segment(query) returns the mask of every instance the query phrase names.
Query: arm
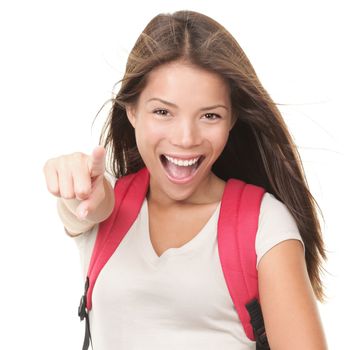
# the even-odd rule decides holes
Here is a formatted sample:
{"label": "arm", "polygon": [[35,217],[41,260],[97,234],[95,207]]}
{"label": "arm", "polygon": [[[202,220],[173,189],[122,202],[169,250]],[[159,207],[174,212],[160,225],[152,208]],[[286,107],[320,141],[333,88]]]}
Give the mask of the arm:
{"label": "arm", "polygon": [[316,301],[308,275],[306,265],[302,244],[297,240],[292,239],[283,241],[275,246],[266,253],[261,259],[258,266],[259,288],[260,301],[263,314],[266,332],[269,342],[271,350],[287,350],[291,349],[306,350],[327,350],[327,344],[317,307]]}
{"label": "arm", "polygon": [[107,219],[111,214],[113,210],[114,206],[114,190],[112,186],[108,180],[104,176],[103,181],[104,183],[105,197],[101,204],[83,220],[78,219],[75,213],[77,208],[81,201],[76,199],[71,199],[67,200],[60,197],[57,201],[57,207],[58,213],[64,225],[65,230],[68,235],[73,237],[81,234],[91,229],[94,225]]}

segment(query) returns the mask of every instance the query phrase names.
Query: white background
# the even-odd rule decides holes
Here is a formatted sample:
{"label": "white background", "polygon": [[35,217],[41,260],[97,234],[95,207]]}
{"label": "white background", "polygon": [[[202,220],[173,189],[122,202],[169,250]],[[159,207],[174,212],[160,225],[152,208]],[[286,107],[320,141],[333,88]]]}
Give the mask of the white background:
{"label": "white background", "polygon": [[0,10],[1,61],[0,68],[0,85],[1,190],[0,281],[1,349],[81,349],[84,327],[77,317],[77,308],[83,285],[78,252],[74,242],[65,234],[56,211],[56,198],[48,192],[42,168],[47,159],[76,151],[90,153],[98,143],[98,137],[110,105],[101,112],[93,126],[93,120],[103,103],[111,97],[113,86],[122,76],[128,53],[143,28],[157,13],[188,9],[198,11],[210,16],[224,25],[238,41],[253,65],[263,85],[277,103],[286,104],[280,108],[300,151],[311,190],[323,211],[325,221],[322,225],[329,259],[325,267],[329,273],[324,278],[329,302],[319,307],[330,349],[344,349],[348,344],[349,287],[348,282],[349,231],[348,227],[349,171],[349,50],[347,33],[350,29],[345,4],[339,1],[175,1],[120,2],[103,0],[95,1],[1,1]]}

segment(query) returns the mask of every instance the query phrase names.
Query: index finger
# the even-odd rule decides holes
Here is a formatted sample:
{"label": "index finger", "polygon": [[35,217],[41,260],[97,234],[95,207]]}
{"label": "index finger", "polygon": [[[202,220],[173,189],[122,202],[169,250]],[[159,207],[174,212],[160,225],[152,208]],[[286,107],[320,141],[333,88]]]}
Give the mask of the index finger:
{"label": "index finger", "polygon": [[91,177],[96,177],[102,174],[104,174],[105,170],[105,156],[106,152],[103,146],[100,145],[95,148],[94,149],[91,156],[89,156],[88,161],[88,167],[90,174]]}

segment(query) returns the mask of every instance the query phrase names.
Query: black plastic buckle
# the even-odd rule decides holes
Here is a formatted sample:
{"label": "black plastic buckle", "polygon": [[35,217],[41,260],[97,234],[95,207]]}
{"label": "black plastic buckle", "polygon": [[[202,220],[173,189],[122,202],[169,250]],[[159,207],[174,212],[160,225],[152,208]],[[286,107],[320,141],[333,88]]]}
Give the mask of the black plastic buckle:
{"label": "black plastic buckle", "polygon": [[86,319],[87,314],[86,303],[87,293],[89,286],[89,279],[87,276],[84,289],[84,293],[80,300],[80,301],[78,309],[78,317],[79,315],[81,322],[85,317]]}
{"label": "black plastic buckle", "polygon": [[87,314],[86,309],[86,299],[85,295],[83,295],[80,300],[80,302],[78,310],[78,316],[79,316],[81,321],[85,318]]}

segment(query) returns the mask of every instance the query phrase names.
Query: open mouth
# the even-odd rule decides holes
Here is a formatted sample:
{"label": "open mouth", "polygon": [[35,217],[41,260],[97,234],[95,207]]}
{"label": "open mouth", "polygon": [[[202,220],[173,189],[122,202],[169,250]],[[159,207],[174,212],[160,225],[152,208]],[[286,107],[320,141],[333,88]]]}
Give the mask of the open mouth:
{"label": "open mouth", "polygon": [[186,161],[181,161],[165,156],[163,153],[160,157],[161,162],[166,173],[171,180],[177,182],[185,182],[189,181],[193,178],[201,164],[206,156],[200,156],[196,161],[195,159]]}

